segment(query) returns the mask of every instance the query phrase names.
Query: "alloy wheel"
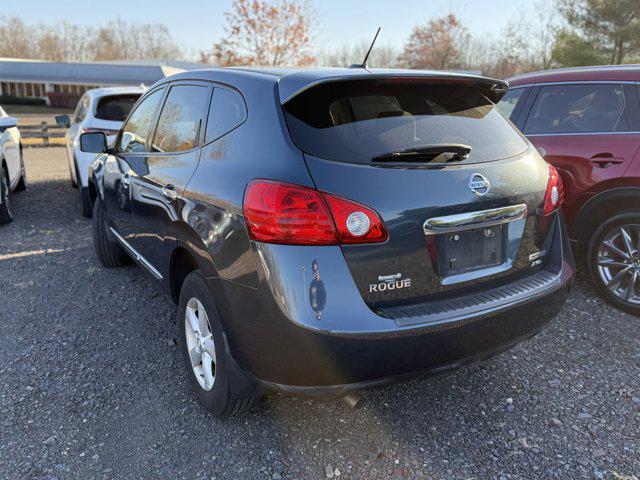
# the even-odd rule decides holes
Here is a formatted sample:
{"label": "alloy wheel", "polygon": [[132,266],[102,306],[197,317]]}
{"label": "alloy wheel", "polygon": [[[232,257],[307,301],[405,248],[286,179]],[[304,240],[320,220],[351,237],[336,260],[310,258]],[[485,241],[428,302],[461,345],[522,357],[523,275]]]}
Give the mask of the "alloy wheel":
{"label": "alloy wheel", "polygon": [[213,387],[215,382],[216,366],[216,351],[207,313],[201,301],[194,297],[187,302],[185,314],[185,333],[186,345],[192,369],[195,376],[201,388],[206,391],[210,391]]}
{"label": "alloy wheel", "polygon": [[640,224],[625,224],[610,231],[602,240],[598,248],[596,262],[600,280],[610,292],[622,301],[635,305],[640,305],[640,297],[638,293],[637,286],[640,280]]}

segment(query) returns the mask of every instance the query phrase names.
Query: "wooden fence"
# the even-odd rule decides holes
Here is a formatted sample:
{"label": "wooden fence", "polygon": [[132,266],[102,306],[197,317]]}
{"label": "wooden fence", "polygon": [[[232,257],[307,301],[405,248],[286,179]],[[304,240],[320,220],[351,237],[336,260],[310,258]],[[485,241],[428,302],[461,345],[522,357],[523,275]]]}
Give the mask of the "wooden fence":
{"label": "wooden fence", "polygon": [[[64,138],[67,129],[44,121],[39,124],[25,125],[19,125],[19,129],[22,139],[42,139],[41,146],[47,146],[51,143],[51,139],[60,138]],[[61,142],[55,142],[59,144]]]}

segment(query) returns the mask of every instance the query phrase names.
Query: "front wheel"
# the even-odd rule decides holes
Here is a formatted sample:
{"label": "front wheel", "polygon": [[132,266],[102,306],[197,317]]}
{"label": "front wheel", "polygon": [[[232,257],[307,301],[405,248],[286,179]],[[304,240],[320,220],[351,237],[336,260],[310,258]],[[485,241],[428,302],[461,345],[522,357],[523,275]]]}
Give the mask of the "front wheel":
{"label": "front wheel", "polygon": [[92,211],[93,209],[89,189],[88,187],[80,187],[79,189],[81,210],[82,215],[87,218],[92,218]]}
{"label": "front wheel", "polygon": [[609,219],[594,231],[588,244],[587,259],[588,268],[593,282],[600,295],[606,300],[623,311],[636,315],[640,315],[640,212],[623,212]]}
{"label": "front wheel", "polygon": [[215,416],[224,417],[239,414],[251,408],[259,397],[259,392],[255,384],[240,371],[228,354],[215,302],[201,274],[197,271],[191,273],[186,277],[181,290],[179,304],[179,318],[180,346],[188,378],[192,389],[201,406]]}
{"label": "front wheel", "polygon": [[20,147],[20,157],[21,175],[17,185],[14,191],[18,192],[26,190],[26,176],[24,164],[24,160],[22,151],[22,147]]}
{"label": "front wheel", "polygon": [[71,167],[71,165],[69,162],[69,170],[72,188],[78,188],[80,187],[80,183],[78,180],[78,174],[77,176],[78,168],[77,163],[74,158],[74,164],[75,174]]}
{"label": "front wheel", "polygon": [[13,219],[13,212],[11,200],[11,191],[10,191],[8,174],[6,170],[0,166],[0,225],[10,223]]}
{"label": "front wheel", "polygon": [[109,268],[119,267],[130,263],[131,259],[117,241],[109,230],[105,219],[100,197],[97,197],[93,207],[93,219],[92,223],[94,248],[97,256],[103,266]]}

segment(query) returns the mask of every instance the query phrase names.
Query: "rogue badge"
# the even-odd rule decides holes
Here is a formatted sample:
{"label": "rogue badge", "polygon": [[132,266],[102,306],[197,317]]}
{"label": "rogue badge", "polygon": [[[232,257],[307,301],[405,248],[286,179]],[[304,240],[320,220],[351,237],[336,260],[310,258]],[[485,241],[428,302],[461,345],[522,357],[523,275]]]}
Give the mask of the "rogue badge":
{"label": "rogue badge", "polygon": [[369,293],[378,292],[382,292],[399,289],[411,287],[412,286],[412,282],[410,278],[402,278],[402,274],[398,273],[390,275],[384,275],[378,276],[378,283],[370,284],[369,287]]}

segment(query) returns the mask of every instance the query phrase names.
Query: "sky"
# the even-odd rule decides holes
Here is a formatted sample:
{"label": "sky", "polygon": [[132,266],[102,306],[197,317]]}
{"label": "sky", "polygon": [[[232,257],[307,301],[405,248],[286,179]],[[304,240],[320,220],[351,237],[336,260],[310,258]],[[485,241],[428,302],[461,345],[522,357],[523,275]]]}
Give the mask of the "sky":
{"label": "sky", "polygon": [[[363,1],[343,0],[315,0],[320,28],[317,38],[318,50],[330,50],[345,44],[353,44],[363,39],[371,39],[379,25],[383,28],[378,43],[401,47],[416,24],[425,22],[431,16],[445,13],[451,10],[462,19],[472,34],[498,36],[502,27],[526,5],[531,4],[532,0],[374,0]],[[207,49],[224,35],[224,12],[230,9],[233,0],[174,0],[170,1],[128,0],[110,0],[95,3],[85,0],[1,0],[0,15],[18,16],[27,22],[54,23],[65,20],[80,24],[99,26],[118,16],[126,20],[143,23],[158,22],[166,24],[186,55],[195,58],[200,50]]]}

